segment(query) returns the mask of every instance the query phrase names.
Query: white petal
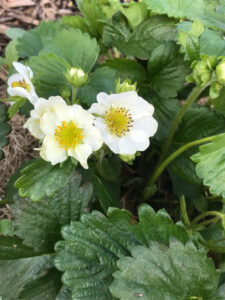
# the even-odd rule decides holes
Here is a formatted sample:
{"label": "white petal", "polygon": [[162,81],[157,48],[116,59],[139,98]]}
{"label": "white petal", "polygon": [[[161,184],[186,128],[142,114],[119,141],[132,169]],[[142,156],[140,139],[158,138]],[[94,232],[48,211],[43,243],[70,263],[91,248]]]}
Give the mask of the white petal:
{"label": "white petal", "polygon": [[13,74],[13,75],[9,77],[8,82],[8,86],[11,87],[13,86],[11,86],[13,82],[18,82],[23,80],[23,76],[20,74]]}
{"label": "white petal", "polygon": [[101,104],[95,103],[89,108],[88,112],[89,111],[91,113],[95,114],[104,115],[106,110],[105,111],[105,106]]}
{"label": "white petal", "polygon": [[43,139],[44,137],[44,135],[40,128],[40,124],[39,124],[38,120],[31,117],[32,118],[29,118],[26,122],[23,127],[28,129],[34,137],[38,138],[39,139]]}
{"label": "white petal", "polygon": [[21,76],[22,74],[24,78],[28,78],[29,79],[33,78],[33,73],[30,67],[28,66],[26,66],[21,63],[17,62],[13,62],[13,65],[17,72],[21,74]]}
{"label": "white petal", "polygon": [[84,144],[87,144],[91,146],[92,150],[92,151],[96,151],[100,149],[103,143],[103,141],[100,132],[97,128],[93,126],[89,126],[89,127],[83,129],[84,138],[83,139]]}
{"label": "white petal", "polygon": [[121,138],[119,142],[119,154],[127,155],[131,155],[135,154],[137,150],[135,145],[129,136],[125,136],[121,137]]}
{"label": "white petal", "polygon": [[27,99],[31,96],[30,95],[27,90],[21,87],[17,87],[13,88],[9,87],[7,90],[8,94],[11,96],[19,96],[24,98],[28,98]]}
{"label": "white petal", "polygon": [[144,132],[140,130],[131,130],[129,133],[129,135],[134,144],[137,149],[137,151],[143,151],[147,149],[149,147],[150,143],[148,135]]}
{"label": "white petal", "polygon": [[88,168],[87,161],[88,158],[92,152],[92,147],[86,144],[80,144],[76,146],[75,147],[73,150],[71,149],[68,150],[68,154],[71,156],[75,157],[76,160],[79,161],[82,166],[86,169]]}
{"label": "white petal", "polygon": [[58,125],[61,125],[61,121],[58,119],[57,115],[53,112],[45,112],[40,119],[40,127],[42,132],[46,135],[54,135],[55,130]]}
{"label": "white petal", "polygon": [[95,122],[94,120],[94,124],[100,131],[101,135],[104,142],[111,150],[113,152],[116,154],[120,153],[119,152],[119,148],[118,145],[120,138],[115,135],[113,135],[109,132],[105,123],[102,119],[103,118],[96,118]]}
{"label": "white petal", "polygon": [[49,101],[51,102],[48,102],[52,104],[61,102],[65,103],[65,100],[60,96],[52,96],[50,97],[49,97],[48,101]]}
{"label": "white petal", "polygon": [[106,103],[104,102],[108,101],[108,99],[109,95],[103,92],[101,92],[97,94],[97,102],[100,103]]}
{"label": "white petal", "polygon": [[40,152],[40,156],[44,159],[51,162],[52,165],[65,161],[67,159],[67,155],[65,149],[60,147],[57,141],[54,136],[50,136],[46,135],[43,141],[43,145]]}
{"label": "white petal", "polygon": [[148,116],[149,117],[144,117],[140,119],[135,120],[133,124],[133,129],[136,130],[140,130],[146,133],[149,137],[154,136],[157,130],[158,126],[158,122],[152,117]]}

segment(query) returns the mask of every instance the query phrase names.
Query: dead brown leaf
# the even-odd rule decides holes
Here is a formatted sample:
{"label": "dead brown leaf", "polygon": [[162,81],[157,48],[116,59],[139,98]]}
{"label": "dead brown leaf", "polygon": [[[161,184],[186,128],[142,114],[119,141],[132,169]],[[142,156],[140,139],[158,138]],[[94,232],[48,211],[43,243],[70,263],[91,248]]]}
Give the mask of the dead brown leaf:
{"label": "dead brown leaf", "polygon": [[35,4],[36,3],[31,0],[1,0],[2,3],[3,1],[3,5],[8,8],[22,7],[25,6],[34,6]]}

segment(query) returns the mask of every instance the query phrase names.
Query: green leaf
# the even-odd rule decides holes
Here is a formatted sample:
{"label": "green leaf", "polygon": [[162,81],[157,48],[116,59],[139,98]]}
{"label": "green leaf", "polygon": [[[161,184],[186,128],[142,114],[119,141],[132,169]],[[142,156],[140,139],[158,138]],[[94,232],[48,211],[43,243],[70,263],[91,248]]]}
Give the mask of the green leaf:
{"label": "green leaf", "polygon": [[117,264],[120,270],[113,274],[115,279],[110,288],[111,293],[117,298],[123,300],[134,300],[140,297],[144,300],[153,300],[157,299],[164,300],[168,299],[173,300],[201,299],[208,300],[218,299],[218,294],[217,289],[219,281],[219,274],[216,270],[213,261],[207,257],[206,253],[202,250],[197,250],[195,246],[191,243],[184,245],[176,241],[172,241],[168,248],[163,245],[152,243],[149,248],[141,246],[137,246],[132,249],[132,257],[124,257],[120,259]]}
{"label": "green leaf", "polygon": [[90,76],[88,83],[84,86],[78,89],[77,96],[78,99],[89,107],[94,103],[97,102],[96,97],[99,92],[104,92],[109,94],[115,92],[116,71],[111,69],[107,67],[100,67],[102,68],[97,68],[94,73]]}
{"label": "green leaf", "polygon": [[33,257],[37,255],[37,252],[33,252],[35,251],[31,248],[24,245],[22,240],[21,239],[17,237],[7,236],[0,236],[0,262],[6,260],[15,260],[23,258]]}
{"label": "green leaf", "polygon": [[68,224],[72,221],[76,221],[79,220],[82,213],[88,212],[91,204],[93,188],[91,184],[86,183],[80,187],[81,181],[81,176],[76,173],[70,179],[65,187],[61,189],[51,198],[47,198],[37,203],[32,202],[28,199],[19,199],[13,207],[14,216],[16,218],[14,226],[16,235],[24,240],[24,245],[31,247],[38,251],[45,253],[54,252],[54,245],[60,238],[60,232],[61,226]]}
{"label": "green leaf", "polygon": [[[51,255],[45,255],[41,256],[9,260],[0,261],[0,273],[1,281],[0,290],[0,294],[3,299],[11,300],[20,299],[20,294],[27,284],[32,283],[39,278],[47,274],[48,270],[52,268],[53,264]],[[45,290],[46,294],[48,293],[48,290]],[[33,299],[32,297],[28,299]],[[57,286],[54,288],[57,289]]]}
{"label": "green leaf", "polygon": [[223,88],[221,89],[218,97],[212,100],[215,110],[224,115],[225,117],[225,87],[221,87]]}
{"label": "green leaf", "polygon": [[10,27],[12,28],[8,28],[5,33],[8,38],[9,36],[9,38],[14,40],[15,39],[22,37],[26,32],[26,31],[20,28],[14,27]]}
{"label": "green leaf", "polygon": [[46,54],[42,53],[38,56],[31,57],[29,61],[29,65],[34,73],[34,83],[35,89],[37,93],[40,97],[44,97],[47,98],[55,95],[59,95],[61,90],[70,87],[64,75],[70,66],[65,60],[59,57],[54,54]]}
{"label": "green leaf", "polygon": [[176,97],[177,92],[184,86],[185,80],[188,70],[184,62],[183,55],[178,54],[179,49],[174,42],[169,42],[160,45],[153,50],[149,59],[148,64],[148,72],[150,76],[150,80],[152,89],[162,97]]}
{"label": "green leaf", "polygon": [[91,32],[89,32],[93,29],[91,27],[90,30],[87,24],[86,19],[80,16],[80,15],[77,15],[73,16],[63,16],[62,19],[63,24],[64,24],[69,27],[76,28],[74,29],[79,29],[83,32],[89,33],[92,36],[97,36],[97,33],[91,34]]}
{"label": "green leaf", "polygon": [[11,118],[18,112],[19,108],[20,108],[26,103],[27,99],[21,99],[21,100],[14,103],[9,107],[8,112],[9,118]]}
{"label": "green leaf", "polygon": [[[7,108],[5,104],[1,102],[0,103],[0,148],[5,146],[8,144],[8,141],[6,137],[4,136],[6,136],[10,133],[11,129],[10,124],[9,126],[6,122],[8,119]],[[4,156],[4,154],[2,150],[0,149],[0,161]]]}
{"label": "green leaf", "polygon": [[53,53],[62,58],[73,67],[78,67],[82,68],[86,72],[90,72],[98,58],[99,54],[99,47],[95,39],[91,39],[88,34],[84,33],[77,29],[70,28],[70,29],[59,30],[54,37],[44,46],[43,51],[46,53]]}
{"label": "green leaf", "polygon": [[[212,29],[205,28],[199,39],[200,54],[202,55],[205,54],[211,56],[224,56],[225,54],[225,41],[222,33],[211,30]],[[192,23],[190,22],[184,21],[186,22],[179,23],[177,26],[178,30],[181,31],[187,32],[191,29]]]}
{"label": "green leaf", "polygon": [[135,220],[128,211],[112,208],[108,210],[108,218],[96,211],[82,216],[80,222],[72,222],[70,226],[65,226],[62,230],[62,234],[65,241],[57,243],[56,247],[57,255],[55,260],[55,264],[58,269],[64,272],[62,279],[66,286],[72,289],[72,297],[75,299],[97,300],[114,299],[108,291],[108,287],[112,281],[112,274],[117,268],[116,263],[119,258],[129,255],[133,246],[143,244],[148,246],[154,241],[159,241],[168,244],[169,238],[173,236],[185,243],[188,239],[187,234],[183,227],[179,225],[174,225],[168,214],[162,209],[156,214],[151,207],[145,204],[139,208],[139,223],[135,224]]}
{"label": "green leaf", "polygon": [[18,55],[16,47],[18,43],[18,41],[16,40],[12,40],[7,46],[5,50],[5,64],[8,64],[6,65],[11,66],[13,61],[18,61]]}
{"label": "green leaf", "polygon": [[53,166],[49,163],[41,159],[37,158],[28,166],[24,168],[21,172],[21,177],[16,181],[15,185],[19,190],[19,195],[22,197],[29,197],[33,201],[38,201],[45,197],[49,197],[53,196],[56,191],[62,188],[66,185],[74,170],[74,166],[69,160],[65,161],[61,167],[60,164]]}
{"label": "green leaf", "polygon": [[215,13],[214,8],[209,5],[207,1],[201,0],[196,1],[194,0],[188,0],[190,1],[182,0],[144,0],[144,3],[146,3],[147,7],[155,13],[162,14],[166,14],[170,17],[174,17],[180,19],[186,18],[193,21],[198,20],[208,27],[215,28],[220,30],[225,31],[224,15]]}
{"label": "green leaf", "polygon": [[113,59],[110,59],[105,61],[101,66],[105,66],[110,68],[116,70],[116,77],[121,79],[121,81],[125,81],[123,80],[129,79],[133,82],[140,81],[140,82],[145,80],[147,76],[146,72],[143,66],[138,63],[134,60],[132,60],[125,58],[117,58]]}
{"label": "green leaf", "polygon": [[108,25],[104,27],[103,42],[108,46],[114,46],[126,56],[132,56],[137,57],[141,59],[148,59],[151,53],[156,47],[165,42],[174,41],[176,34],[175,25],[173,20],[171,20],[164,16],[155,16],[146,20],[136,27],[132,33],[131,33],[124,20],[122,20],[119,22],[114,21],[113,25]]}
{"label": "green leaf", "polygon": [[0,235],[10,236],[14,235],[12,228],[12,221],[9,219],[4,219],[0,220]]}
{"label": "green leaf", "polygon": [[17,40],[18,42],[16,48],[18,52],[19,57],[23,58],[38,55],[45,45],[47,44],[54,38],[58,31],[59,31],[63,28],[61,23],[57,22],[50,21],[48,22],[43,22],[37,27],[25,33],[22,37]]}
{"label": "green leaf", "polygon": [[131,29],[133,29],[146,19],[148,14],[148,11],[146,6],[145,3],[130,1],[127,7],[126,6],[122,9],[122,13],[125,15],[128,20],[129,26],[130,24]]}
{"label": "green leaf", "polygon": [[225,153],[225,134],[221,134],[214,137],[213,141],[205,145],[199,147],[199,152],[192,156],[192,160],[197,163],[196,168],[196,172],[199,177],[203,179],[203,183],[210,188],[210,192],[216,195],[225,197],[225,185],[224,181],[225,171],[224,157]]}
{"label": "green leaf", "polygon": [[71,292],[67,287],[63,286],[60,291],[55,300],[68,300],[72,299]]}

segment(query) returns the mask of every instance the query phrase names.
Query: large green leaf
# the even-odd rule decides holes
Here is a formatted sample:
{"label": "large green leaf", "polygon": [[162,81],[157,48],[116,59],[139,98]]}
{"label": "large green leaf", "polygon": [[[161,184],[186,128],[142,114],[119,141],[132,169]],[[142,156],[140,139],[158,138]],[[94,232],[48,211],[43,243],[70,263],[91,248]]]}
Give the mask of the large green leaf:
{"label": "large green leaf", "polygon": [[148,15],[148,11],[146,6],[145,3],[130,1],[127,6],[124,6],[123,10],[122,8],[122,12],[126,17],[131,28],[133,29],[146,19]]}
{"label": "large green leaf", "polygon": [[88,183],[85,184],[80,187],[81,181],[81,176],[77,173],[72,176],[65,187],[61,189],[51,198],[47,198],[37,203],[32,202],[28,199],[19,199],[13,207],[14,215],[16,219],[14,225],[16,235],[23,239],[24,245],[31,247],[38,251],[45,253],[53,252],[55,243],[60,239],[60,232],[61,226],[68,224],[72,221],[76,221],[80,219],[81,214],[89,211],[92,195],[92,185]]}
{"label": "large green leaf", "polygon": [[19,177],[15,183],[15,185],[19,190],[19,195],[22,197],[29,197],[33,201],[38,201],[47,196],[50,197],[58,190],[62,188],[66,185],[74,170],[74,166],[70,160],[65,161],[62,166],[58,164],[54,166],[47,162],[37,157],[34,162],[30,164],[21,171],[21,177]]}
{"label": "large green leaf", "polygon": [[46,53],[53,53],[64,59],[73,67],[78,67],[82,68],[85,72],[89,72],[91,70],[98,58],[99,52],[99,47],[95,39],[91,39],[88,34],[84,33],[77,29],[70,28],[70,29],[59,30],[54,37],[44,46],[43,51]]}
{"label": "large green leaf", "polygon": [[48,22],[42,22],[39,26],[34,29],[31,30],[26,33],[24,33],[22,37],[18,39],[18,42],[16,48],[17,48],[19,57],[25,58],[26,57],[38,55],[45,45],[49,43],[55,36],[58,31],[60,31],[63,27],[61,23],[57,22],[50,21]]}
{"label": "large green leaf", "polygon": [[170,237],[175,237],[185,243],[188,239],[187,234],[183,227],[179,225],[175,225],[165,210],[161,210],[156,214],[150,206],[146,205],[142,205],[139,209],[139,223],[136,224],[135,220],[127,210],[110,209],[107,217],[96,211],[82,216],[80,222],[72,222],[70,226],[65,226],[61,232],[65,241],[59,242],[56,246],[57,255],[55,260],[55,264],[58,269],[64,272],[62,279],[65,284],[72,289],[73,299],[100,300],[113,299],[108,290],[108,286],[112,281],[112,274],[117,268],[116,263],[119,258],[129,255],[133,246],[142,244],[147,245],[151,245],[152,241],[158,241],[168,245]]}
{"label": "large green leaf", "polygon": [[116,72],[117,77],[121,79],[121,81],[128,79],[132,80],[133,82],[138,81],[140,82],[145,80],[147,76],[146,72],[143,66],[138,63],[134,60],[132,60],[125,58],[117,58],[113,59],[107,60],[102,64],[102,66],[106,66],[117,71]]}
{"label": "large green leaf", "polygon": [[123,20],[119,22],[115,20],[113,24],[105,26],[104,31],[103,40],[107,46],[114,46],[126,56],[132,56],[137,57],[141,59],[148,59],[151,53],[156,47],[165,42],[174,41],[176,34],[176,30],[175,25],[173,20],[171,20],[164,16],[155,16],[147,19],[135,28],[131,34],[126,24],[125,25]]}
{"label": "large green leaf", "polygon": [[89,80],[86,85],[78,89],[77,96],[80,101],[84,104],[85,104],[89,107],[94,103],[97,101],[96,97],[99,92],[104,92],[109,94],[115,92],[116,71],[111,69],[107,67],[103,67],[101,68],[97,68],[94,73],[90,76]]}
{"label": "large green leaf", "polygon": [[179,49],[177,45],[173,42],[168,42],[163,44],[162,44],[155,48],[152,52],[149,59],[148,64],[148,71],[150,78],[151,88],[162,97],[176,97],[178,91],[184,86],[185,82],[185,78],[188,73],[188,69],[184,61],[183,55],[179,54]]}
{"label": "large green leaf", "polygon": [[120,270],[113,275],[115,279],[110,288],[110,290],[115,297],[122,300],[134,300],[140,297],[142,300],[153,300],[157,299],[164,300],[180,300],[195,299],[214,300],[219,299],[217,290],[219,281],[219,274],[215,269],[213,261],[208,258],[204,250],[197,250],[195,246],[191,243],[184,245],[176,241],[170,243],[169,248],[157,243],[152,243],[149,248],[141,246],[137,246],[132,249],[132,257],[124,257],[119,260],[117,264]]}
{"label": "large green leaf", "polygon": [[0,161],[4,156],[4,154],[2,150],[1,151],[1,147],[3,147],[8,144],[8,141],[6,137],[10,132],[11,131],[11,127],[6,123],[8,119],[7,108],[5,104],[1,102],[0,103]]}
{"label": "large green leaf", "polygon": [[48,54],[42,53],[38,56],[31,57],[29,61],[29,65],[34,73],[34,83],[35,89],[37,93],[40,97],[48,98],[48,97],[56,95],[60,95],[61,90],[65,89],[69,87],[69,85],[64,75],[70,66],[63,58],[61,58],[54,54]]}
{"label": "large green leaf", "polygon": [[225,133],[217,136],[209,143],[205,145],[199,147],[199,152],[192,156],[192,160],[197,163],[196,170],[198,176],[203,179],[203,183],[210,188],[211,193],[216,195],[225,197],[225,183],[224,179],[225,175]]}
{"label": "large green leaf", "polygon": [[170,17],[174,17],[180,19],[189,19],[194,21],[199,20],[206,26],[214,28],[225,31],[225,27],[224,16],[215,12],[214,7],[210,7],[210,3],[207,3],[207,1],[201,0],[196,1],[194,0],[144,0],[148,8],[152,10],[155,13],[162,14],[166,14]]}

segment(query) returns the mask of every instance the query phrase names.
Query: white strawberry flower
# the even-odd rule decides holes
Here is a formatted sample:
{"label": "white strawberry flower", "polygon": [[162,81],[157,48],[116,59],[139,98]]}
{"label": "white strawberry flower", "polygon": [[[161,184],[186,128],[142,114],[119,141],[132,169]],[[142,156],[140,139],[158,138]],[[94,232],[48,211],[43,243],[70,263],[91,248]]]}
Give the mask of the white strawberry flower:
{"label": "white strawberry flower", "polygon": [[30,116],[31,116],[26,122],[23,127],[26,128],[30,131],[33,136],[39,139],[43,139],[44,137],[44,133],[42,130],[42,126],[43,120],[42,118],[46,112],[54,112],[54,108],[61,104],[58,103],[62,103],[66,104],[62,97],[58,96],[52,96],[47,100],[43,98],[39,98],[37,102],[34,103],[34,109],[30,112]]}
{"label": "white strawberry flower", "polygon": [[[93,126],[94,117],[89,112],[84,110],[81,106],[75,104],[71,106],[67,105],[61,97],[57,96],[58,97],[52,97],[48,100],[41,99],[40,102],[37,102],[31,118],[34,118],[35,114],[40,117],[40,124],[39,128],[41,133],[44,138],[43,139],[42,147],[40,149],[40,154],[43,159],[50,162],[54,165],[66,160],[68,156],[74,157],[84,168],[88,168],[87,161],[88,158],[93,151],[97,151],[102,145],[103,142],[99,130]],[[31,124],[28,123],[27,128],[31,129]],[[48,106],[46,101],[52,102]]]}
{"label": "white strawberry flower", "polygon": [[8,87],[7,91],[10,96],[19,96],[25,98],[27,98],[33,105],[38,99],[38,97],[36,93],[33,85],[31,81],[33,77],[33,73],[30,67],[26,66],[21,63],[17,62],[13,62],[14,67],[18,73],[14,74],[8,78]]}
{"label": "white strawberry flower", "polygon": [[100,130],[104,143],[110,148],[113,153],[124,155],[133,155],[138,151],[145,151],[150,145],[149,137],[153,137],[156,132],[158,127],[158,122],[153,118],[154,108],[152,105],[142,98],[134,91],[130,91],[117,94],[113,94],[109,95],[105,93],[99,93],[97,96],[98,103],[94,103],[89,110],[95,117],[94,125]]}

